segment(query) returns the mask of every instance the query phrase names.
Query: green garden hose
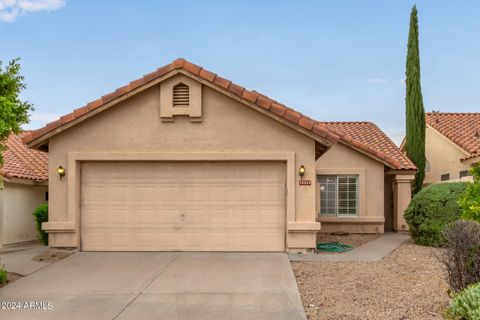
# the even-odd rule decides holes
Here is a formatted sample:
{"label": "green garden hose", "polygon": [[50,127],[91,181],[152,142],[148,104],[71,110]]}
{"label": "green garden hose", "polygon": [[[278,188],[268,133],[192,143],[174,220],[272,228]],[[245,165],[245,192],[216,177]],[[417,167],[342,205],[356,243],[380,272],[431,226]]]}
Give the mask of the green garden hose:
{"label": "green garden hose", "polygon": [[353,249],[353,246],[336,242],[332,242],[328,243],[317,243],[317,250],[321,251],[332,252],[344,252],[349,251]]}

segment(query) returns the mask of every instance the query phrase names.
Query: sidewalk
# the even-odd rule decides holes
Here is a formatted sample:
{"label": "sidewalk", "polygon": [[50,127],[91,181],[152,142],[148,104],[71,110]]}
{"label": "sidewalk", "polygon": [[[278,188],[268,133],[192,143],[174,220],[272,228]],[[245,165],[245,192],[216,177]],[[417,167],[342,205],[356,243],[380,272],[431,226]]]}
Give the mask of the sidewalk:
{"label": "sidewalk", "polygon": [[319,254],[309,253],[305,254],[299,253],[290,253],[289,257],[291,261],[378,261],[400,246],[402,244],[410,238],[409,234],[388,232],[376,239],[347,252],[334,254]]}
{"label": "sidewalk", "polygon": [[38,244],[21,245],[23,246],[2,248],[0,251],[0,266],[5,264],[5,269],[9,272],[15,273],[24,276],[28,275],[32,273],[49,265],[50,263],[36,261],[32,260],[32,258],[45,252],[49,250],[49,247]]}
{"label": "sidewalk", "polygon": [[6,253],[18,251],[21,251],[29,249],[37,248],[42,246],[41,242],[38,240],[39,241],[34,241],[20,244],[10,245],[0,247],[0,255]]}

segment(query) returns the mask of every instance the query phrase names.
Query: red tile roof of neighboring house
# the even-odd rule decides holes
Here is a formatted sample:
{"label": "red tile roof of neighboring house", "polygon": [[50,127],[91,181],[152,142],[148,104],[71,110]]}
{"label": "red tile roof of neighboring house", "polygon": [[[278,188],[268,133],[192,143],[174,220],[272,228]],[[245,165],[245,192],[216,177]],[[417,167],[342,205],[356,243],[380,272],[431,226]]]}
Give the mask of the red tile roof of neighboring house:
{"label": "red tile roof of neighboring house", "polygon": [[464,150],[469,153],[464,159],[472,158],[476,156],[480,155],[480,113],[446,113],[435,112],[431,113],[426,113],[426,123],[446,137]]}
{"label": "red tile roof of neighboring house", "polygon": [[181,70],[210,83],[220,89],[235,95],[244,100],[268,111],[275,115],[284,119],[304,129],[309,131],[333,144],[339,141],[352,147],[360,150],[386,163],[391,167],[398,170],[416,170],[416,166],[408,165],[396,158],[347,134],[339,134],[334,130],[329,128],[324,124],[314,120],[270,98],[255,91],[250,91],[201,67],[191,63],[183,59],[177,59],[171,63],[156,70],[114,91],[103,96],[99,99],[89,103],[33,132],[24,138],[24,142],[29,143],[39,138],[64,125],[82,117],[91,111],[96,109],[130,92],[175,70]]}
{"label": "red tile roof of neighboring house", "polygon": [[370,122],[322,122],[330,129],[332,129],[346,137],[349,136],[371,148],[398,162],[397,167],[417,169],[413,163],[394,143],[388,136],[383,133],[383,131],[374,124]]}
{"label": "red tile roof of neighboring house", "polygon": [[22,137],[29,133],[27,132],[24,133],[19,135],[11,134],[8,138],[6,144],[7,149],[5,151],[3,155],[4,161],[3,165],[0,169],[0,174],[7,178],[18,178],[39,181],[48,181],[48,154],[44,152],[39,151],[28,148],[22,141]]}

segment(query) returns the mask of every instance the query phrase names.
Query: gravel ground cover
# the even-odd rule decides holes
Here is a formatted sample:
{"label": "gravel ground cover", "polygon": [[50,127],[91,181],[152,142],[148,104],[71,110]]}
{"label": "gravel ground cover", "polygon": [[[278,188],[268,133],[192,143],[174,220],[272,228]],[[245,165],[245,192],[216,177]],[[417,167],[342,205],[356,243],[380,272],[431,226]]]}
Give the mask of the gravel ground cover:
{"label": "gravel ground cover", "polygon": [[308,319],[340,319],[344,320],[357,319],[388,319],[411,320],[442,319],[441,314],[449,302],[448,288],[441,265],[436,257],[441,249],[419,246],[408,241],[383,259],[376,262],[292,262],[293,268]]}

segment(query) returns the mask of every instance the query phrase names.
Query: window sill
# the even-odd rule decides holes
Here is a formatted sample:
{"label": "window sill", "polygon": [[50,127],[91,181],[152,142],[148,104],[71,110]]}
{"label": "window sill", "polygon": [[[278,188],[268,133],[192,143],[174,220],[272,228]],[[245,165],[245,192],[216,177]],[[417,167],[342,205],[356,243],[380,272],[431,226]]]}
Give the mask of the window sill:
{"label": "window sill", "polygon": [[344,216],[346,217],[338,216],[329,217],[327,216],[318,216],[317,222],[318,221],[322,223],[357,223],[361,224],[370,223],[384,223],[385,221],[384,217],[370,217],[348,216]]}

